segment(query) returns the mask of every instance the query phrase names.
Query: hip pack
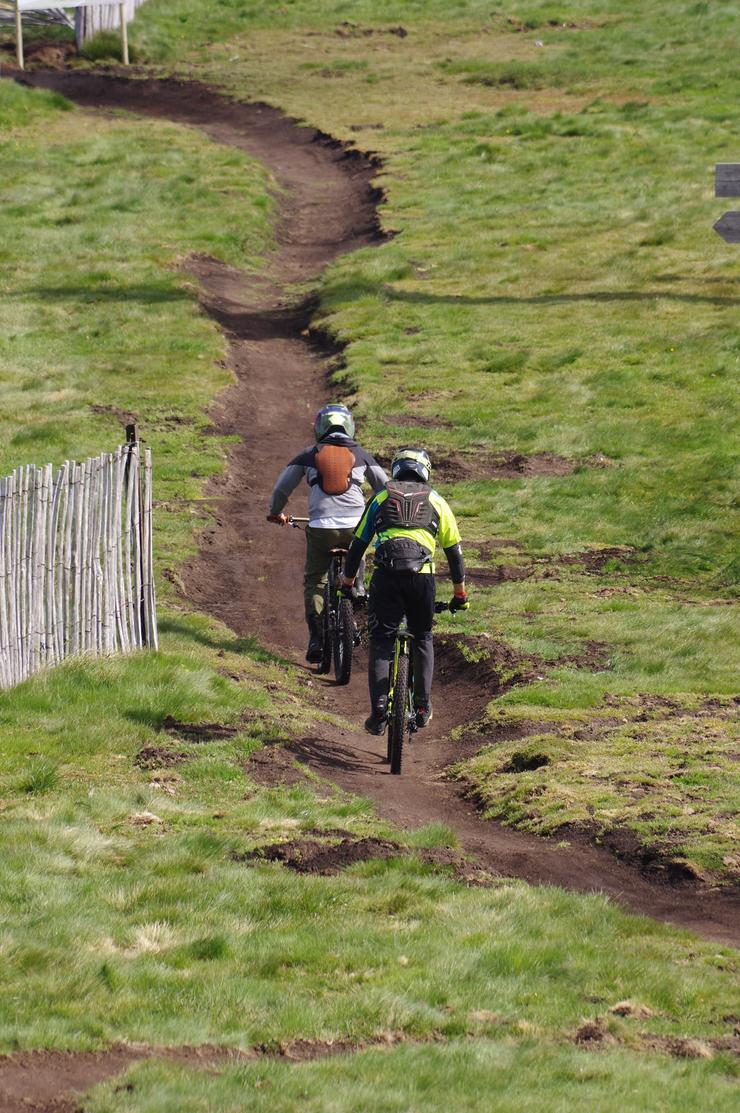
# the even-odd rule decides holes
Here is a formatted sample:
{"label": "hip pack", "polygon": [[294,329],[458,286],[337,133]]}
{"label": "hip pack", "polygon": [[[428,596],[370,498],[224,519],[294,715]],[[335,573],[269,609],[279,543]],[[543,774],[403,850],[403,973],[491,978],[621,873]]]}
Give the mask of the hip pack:
{"label": "hip pack", "polygon": [[311,485],[318,484],[323,492],[331,497],[347,493],[353,481],[352,472],[355,465],[355,457],[353,452],[350,448],[340,445],[325,444],[318,448],[315,455],[315,464],[317,475]]}
{"label": "hip pack", "polygon": [[425,565],[432,562],[432,554],[423,546],[414,540],[401,537],[397,537],[384,541],[375,552],[375,564],[386,570],[398,573],[416,573],[421,572]]}

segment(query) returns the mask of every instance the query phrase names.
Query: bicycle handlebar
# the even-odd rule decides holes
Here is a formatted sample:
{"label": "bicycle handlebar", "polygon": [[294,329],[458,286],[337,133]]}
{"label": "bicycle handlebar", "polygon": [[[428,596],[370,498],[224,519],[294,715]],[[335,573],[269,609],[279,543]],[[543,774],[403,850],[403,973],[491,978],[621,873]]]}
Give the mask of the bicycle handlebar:
{"label": "bicycle handlebar", "polygon": [[288,523],[291,527],[296,528],[300,528],[304,525],[307,525],[309,521],[309,517],[303,517],[290,516],[288,519]]}

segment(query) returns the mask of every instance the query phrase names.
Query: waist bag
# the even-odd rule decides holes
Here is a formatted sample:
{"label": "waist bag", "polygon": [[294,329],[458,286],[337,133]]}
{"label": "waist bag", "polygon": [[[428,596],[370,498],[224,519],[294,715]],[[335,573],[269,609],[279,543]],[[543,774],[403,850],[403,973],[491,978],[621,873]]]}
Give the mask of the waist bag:
{"label": "waist bag", "polygon": [[319,446],[315,456],[315,464],[317,475],[310,485],[318,484],[324,493],[331,496],[341,495],[348,491],[353,481],[352,476],[352,471],[355,465],[354,453],[346,446],[328,444]]}
{"label": "waist bag", "polygon": [[432,561],[432,556],[426,548],[414,540],[401,537],[397,537],[384,541],[375,552],[375,564],[387,570],[399,573],[419,573],[424,566]]}

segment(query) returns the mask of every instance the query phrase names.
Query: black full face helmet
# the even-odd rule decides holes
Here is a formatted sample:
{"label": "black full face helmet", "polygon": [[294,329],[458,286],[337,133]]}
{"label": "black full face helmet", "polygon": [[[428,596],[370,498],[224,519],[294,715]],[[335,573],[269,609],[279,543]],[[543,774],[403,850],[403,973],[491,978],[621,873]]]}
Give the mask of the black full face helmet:
{"label": "black full face helmet", "polygon": [[425,449],[417,447],[405,447],[398,449],[393,458],[391,466],[391,474],[393,478],[397,478],[401,475],[410,472],[415,474],[425,483],[429,482],[432,470],[431,460]]}

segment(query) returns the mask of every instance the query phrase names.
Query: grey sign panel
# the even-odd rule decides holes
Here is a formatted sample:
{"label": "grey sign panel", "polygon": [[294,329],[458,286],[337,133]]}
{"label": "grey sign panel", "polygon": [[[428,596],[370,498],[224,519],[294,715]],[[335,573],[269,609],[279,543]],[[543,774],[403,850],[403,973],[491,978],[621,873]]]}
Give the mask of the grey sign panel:
{"label": "grey sign panel", "polygon": [[715,195],[718,197],[740,197],[740,163],[736,164],[716,164],[715,171]]}
{"label": "grey sign panel", "polygon": [[740,211],[731,211],[723,214],[721,218],[713,225],[714,229],[727,243],[740,243]]}

